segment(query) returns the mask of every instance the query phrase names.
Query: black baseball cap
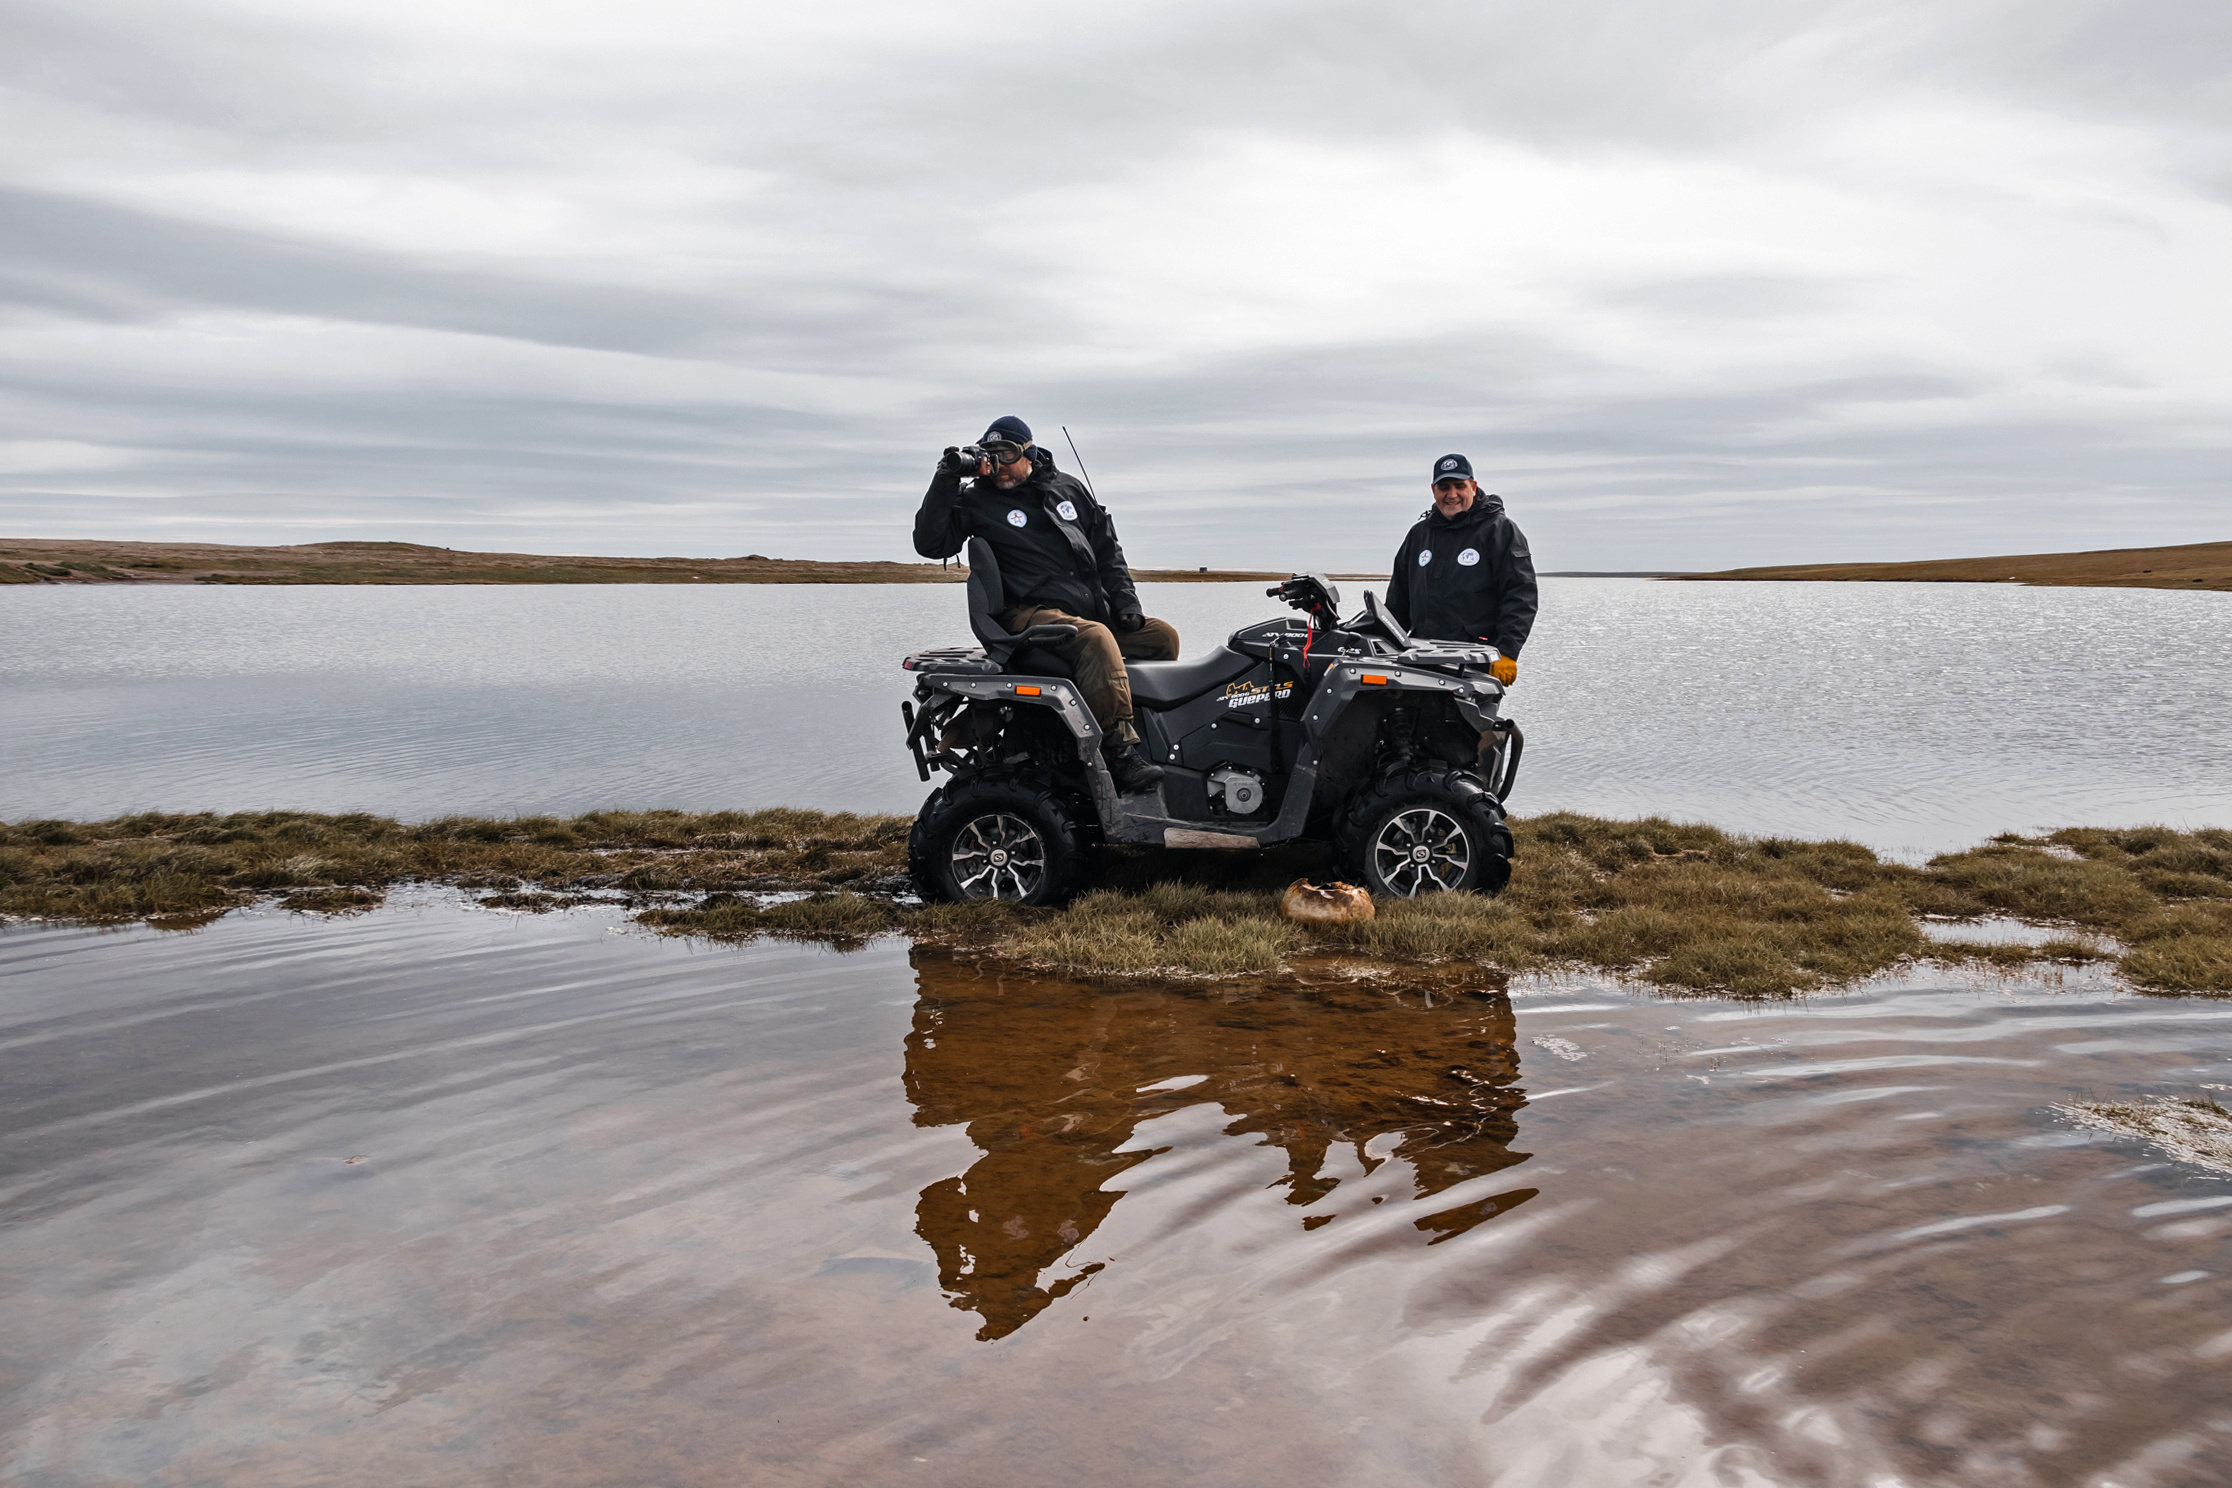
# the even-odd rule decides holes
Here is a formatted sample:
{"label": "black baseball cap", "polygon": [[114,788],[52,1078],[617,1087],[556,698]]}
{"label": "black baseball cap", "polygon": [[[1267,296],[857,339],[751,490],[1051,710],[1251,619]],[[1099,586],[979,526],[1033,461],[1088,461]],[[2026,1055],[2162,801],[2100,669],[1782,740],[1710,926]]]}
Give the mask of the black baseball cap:
{"label": "black baseball cap", "polygon": [[1014,416],[1004,416],[994,420],[978,441],[980,445],[1001,442],[1009,443],[1028,448],[1033,442],[1029,426],[1022,420]]}
{"label": "black baseball cap", "polygon": [[1439,458],[1434,465],[1430,483],[1437,483],[1447,480],[1474,480],[1474,471],[1467,456],[1452,453]]}

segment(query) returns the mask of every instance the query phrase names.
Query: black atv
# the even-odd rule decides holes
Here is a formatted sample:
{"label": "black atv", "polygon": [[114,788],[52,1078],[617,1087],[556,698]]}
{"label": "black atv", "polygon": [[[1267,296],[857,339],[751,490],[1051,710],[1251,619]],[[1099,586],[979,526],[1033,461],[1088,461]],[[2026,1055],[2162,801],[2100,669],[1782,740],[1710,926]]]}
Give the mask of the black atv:
{"label": "black atv", "polygon": [[1520,729],[1498,715],[1504,690],[1492,677],[1493,647],[1412,641],[1367,591],[1364,613],[1342,622],[1337,589],[1321,575],[1299,575],[1266,591],[1302,613],[1247,626],[1198,658],[1127,664],[1142,752],[1166,771],[1154,790],[1122,796],[1101,756],[1102,734],[1067,666],[1043,646],[1075,636],[1074,626],[1042,626],[1010,635],[994,617],[1006,607],[996,559],[977,538],[967,545],[969,614],[980,647],[914,653],[903,665],[918,676],[913,701],[901,703],[908,745],[924,782],[939,770],[952,776],[923,803],[908,842],[911,880],[926,902],[997,898],[1060,905],[1084,888],[1092,848],[1101,842],[1244,850],[1296,840],[1331,841],[1347,874],[1378,895],[1500,890],[1508,880],[1513,846],[1504,811],[1524,746]]}

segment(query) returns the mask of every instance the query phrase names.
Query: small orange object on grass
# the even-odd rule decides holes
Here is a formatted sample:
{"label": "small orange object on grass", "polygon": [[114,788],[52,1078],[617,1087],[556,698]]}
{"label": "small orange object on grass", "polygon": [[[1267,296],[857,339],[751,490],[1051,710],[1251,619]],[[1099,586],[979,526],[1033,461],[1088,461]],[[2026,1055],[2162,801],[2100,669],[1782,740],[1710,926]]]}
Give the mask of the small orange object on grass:
{"label": "small orange object on grass", "polygon": [[1374,919],[1376,909],[1367,890],[1338,881],[1318,887],[1305,878],[1294,881],[1282,894],[1278,910],[1285,919],[1301,922],[1330,922]]}

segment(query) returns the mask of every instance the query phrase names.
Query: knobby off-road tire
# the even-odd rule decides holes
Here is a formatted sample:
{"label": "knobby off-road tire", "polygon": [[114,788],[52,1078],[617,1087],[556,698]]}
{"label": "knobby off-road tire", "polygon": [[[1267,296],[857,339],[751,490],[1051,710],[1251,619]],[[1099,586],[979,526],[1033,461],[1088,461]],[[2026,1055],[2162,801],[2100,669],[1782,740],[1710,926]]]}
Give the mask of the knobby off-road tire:
{"label": "knobby off-road tire", "polygon": [[932,793],[918,813],[908,844],[909,873],[915,890],[925,902],[958,902],[995,897],[1031,905],[1064,905],[1084,886],[1091,837],[1081,805],[1047,778],[1030,773],[992,772],[952,781]]}
{"label": "knobby off-road tire", "polygon": [[1334,840],[1342,861],[1368,891],[1400,898],[1435,892],[1499,892],[1509,881],[1514,844],[1499,804],[1474,775],[1458,770],[1423,768],[1386,775],[1358,789],[1344,809]]}

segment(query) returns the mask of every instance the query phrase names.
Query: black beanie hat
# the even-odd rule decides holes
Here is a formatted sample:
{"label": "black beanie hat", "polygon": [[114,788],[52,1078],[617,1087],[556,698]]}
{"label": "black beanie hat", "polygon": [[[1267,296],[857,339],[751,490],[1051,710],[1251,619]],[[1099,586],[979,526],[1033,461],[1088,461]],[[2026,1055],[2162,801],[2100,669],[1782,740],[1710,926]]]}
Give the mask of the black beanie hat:
{"label": "black beanie hat", "polygon": [[1026,447],[1032,444],[1032,435],[1028,425],[1015,416],[1003,416],[993,421],[980,439],[979,444],[1003,441]]}

